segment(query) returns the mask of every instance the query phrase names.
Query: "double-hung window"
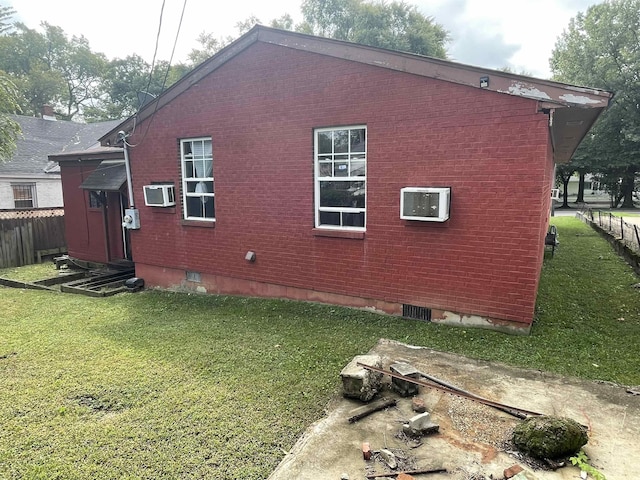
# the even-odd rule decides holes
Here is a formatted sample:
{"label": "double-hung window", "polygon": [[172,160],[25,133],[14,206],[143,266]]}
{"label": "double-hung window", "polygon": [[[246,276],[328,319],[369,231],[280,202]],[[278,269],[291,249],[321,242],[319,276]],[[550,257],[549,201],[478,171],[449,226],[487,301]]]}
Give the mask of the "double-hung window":
{"label": "double-hung window", "polygon": [[212,138],[181,139],[180,145],[181,151],[182,183],[184,218],[188,220],[215,221],[215,203],[212,148]]}
{"label": "double-hung window", "polygon": [[352,126],[350,127],[328,128],[316,129],[314,137],[315,189],[315,226],[319,228],[354,230],[365,230],[366,202],[366,126]]}
{"label": "double-hung window", "polygon": [[37,208],[36,195],[36,188],[35,183],[27,183],[23,184],[11,184],[14,200],[14,205],[16,209],[31,208]]}

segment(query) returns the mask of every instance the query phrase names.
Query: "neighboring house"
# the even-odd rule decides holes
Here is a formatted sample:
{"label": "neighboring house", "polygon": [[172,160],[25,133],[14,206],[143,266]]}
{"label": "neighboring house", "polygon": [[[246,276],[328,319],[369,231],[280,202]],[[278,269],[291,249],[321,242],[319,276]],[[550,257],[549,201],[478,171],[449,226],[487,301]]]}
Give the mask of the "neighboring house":
{"label": "neighboring house", "polygon": [[22,132],[17,141],[17,147],[12,159],[0,164],[0,209],[22,209],[63,207],[63,199],[60,173],[58,165],[54,162],[49,162],[47,156],[52,153],[74,150],[82,150],[98,144],[98,139],[121,121],[104,122],[88,124],[57,120],[50,107],[46,107],[41,118],[21,116],[12,116],[20,125]]}
{"label": "neighboring house", "polygon": [[[134,206],[130,244],[137,275],[152,287],[191,289],[200,292],[277,297],[339,304],[429,320],[528,331],[532,322],[550,212],[550,195],[554,180],[554,162],[567,162],[611,97],[610,93],[413,55],[257,26],[180,80],[166,92],[101,139],[104,147],[118,145],[119,130],[127,133]],[[75,194],[84,206],[89,201],[74,182],[65,203]],[[74,158],[61,159],[63,179]]]}

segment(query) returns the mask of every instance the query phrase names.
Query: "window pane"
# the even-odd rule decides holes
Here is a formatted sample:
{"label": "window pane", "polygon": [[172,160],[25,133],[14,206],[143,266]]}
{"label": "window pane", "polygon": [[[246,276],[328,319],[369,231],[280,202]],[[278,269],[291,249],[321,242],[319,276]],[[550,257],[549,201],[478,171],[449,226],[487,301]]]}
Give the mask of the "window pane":
{"label": "window pane", "polygon": [[182,144],[183,148],[183,156],[186,158],[192,158],[192,143],[190,142],[185,142]]}
{"label": "window pane", "polygon": [[348,162],[336,162],[334,166],[334,176],[339,177],[344,177],[348,176],[349,172],[348,166]]}
{"label": "window pane", "polygon": [[365,208],[365,186],[364,182],[342,182],[320,181],[320,205],[323,207],[340,207]]}
{"label": "window pane", "polygon": [[215,218],[214,197],[186,197],[186,202],[187,216],[190,217],[211,218]]}
{"label": "window pane", "polygon": [[320,163],[319,168],[319,175],[322,177],[331,177],[332,175],[332,163],[330,162],[323,162],[325,163]]}
{"label": "window pane", "polygon": [[336,130],[332,133],[334,133],[334,153],[347,153],[349,145],[349,130]]}
{"label": "window pane", "polygon": [[343,226],[364,227],[365,223],[365,212],[359,213],[342,213],[343,222]]}
{"label": "window pane", "polygon": [[318,132],[317,136],[318,140],[318,154],[329,154],[333,153],[332,150],[332,132]]}
{"label": "window pane", "polygon": [[340,226],[340,212],[320,212],[319,219],[321,225],[329,225]]}
{"label": "window pane", "polygon": [[187,193],[213,193],[214,189],[213,182],[209,181],[188,181],[186,185],[187,189]]}
{"label": "window pane", "polygon": [[350,176],[365,176],[365,162],[363,161],[352,161],[351,163],[351,167]]}
{"label": "window pane", "polygon": [[194,173],[194,162],[192,161],[185,161],[184,164],[184,174],[185,178],[192,178],[195,176]]}
{"label": "window pane", "polygon": [[101,192],[97,191],[90,191],[88,192],[89,200],[89,207],[92,208],[100,208],[101,206],[101,202],[104,198]]}
{"label": "window pane", "polygon": [[15,208],[33,208],[33,204],[31,200],[16,200],[15,203]]}
{"label": "window pane", "polygon": [[350,130],[350,140],[351,152],[364,152],[365,150],[366,139],[365,136],[365,129]]}

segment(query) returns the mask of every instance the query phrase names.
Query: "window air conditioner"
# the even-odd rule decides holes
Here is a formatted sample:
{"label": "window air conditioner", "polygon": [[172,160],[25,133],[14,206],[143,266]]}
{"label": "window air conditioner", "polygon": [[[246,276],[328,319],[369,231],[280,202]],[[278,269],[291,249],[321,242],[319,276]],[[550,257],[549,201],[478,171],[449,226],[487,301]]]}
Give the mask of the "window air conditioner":
{"label": "window air conditioner", "polygon": [[449,219],[449,214],[451,191],[450,187],[439,188],[423,187],[406,187],[401,189],[400,210],[400,218],[406,220],[430,221],[437,222],[443,222]]}
{"label": "window air conditioner", "polygon": [[158,185],[148,185],[144,186],[144,192],[145,204],[146,206],[161,207],[167,207],[176,205],[175,198],[175,194],[174,185],[170,184],[160,184]]}

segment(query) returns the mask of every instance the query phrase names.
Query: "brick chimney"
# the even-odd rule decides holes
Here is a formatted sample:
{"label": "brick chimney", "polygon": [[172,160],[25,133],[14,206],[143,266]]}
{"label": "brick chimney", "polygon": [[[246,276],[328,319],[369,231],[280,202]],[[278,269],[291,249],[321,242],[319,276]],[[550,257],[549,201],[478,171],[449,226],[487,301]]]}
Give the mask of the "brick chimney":
{"label": "brick chimney", "polygon": [[55,121],[57,120],[53,107],[50,105],[46,104],[44,105],[43,105],[41,110],[42,118],[46,120]]}

